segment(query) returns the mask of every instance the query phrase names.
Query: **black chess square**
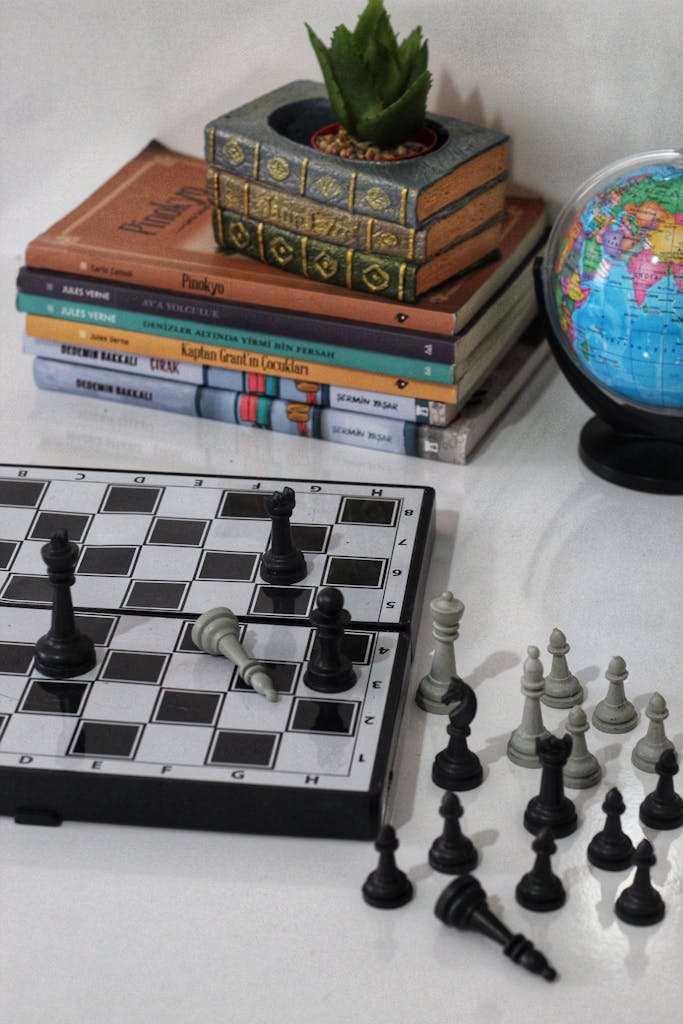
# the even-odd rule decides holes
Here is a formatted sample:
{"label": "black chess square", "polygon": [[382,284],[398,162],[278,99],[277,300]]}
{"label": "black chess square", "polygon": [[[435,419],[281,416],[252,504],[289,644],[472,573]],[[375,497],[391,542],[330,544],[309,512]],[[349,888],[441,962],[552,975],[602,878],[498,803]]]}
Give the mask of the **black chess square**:
{"label": "black chess square", "polygon": [[76,571],[77,575],[120,576],[127,576],[131,574],[139,551],[138,546],[86,546],[82,550]]}
{"label": "black chess square", "polygon": [[321,553],[326,551],[331,533],[331,527],[327,526],[291,523],[291,527],[292,539],[295,546],[302,551]]}
{"label": "black chess square", "polygon": [[184,623],[182,627],[176,648],[177,652],[198,653],[200,649],[195,645],[191,635],[195,619]]}
{"label": "black chess square", "polygon": [[0,479],[0,505],[8,506],[33,508],[38,506],[47,487],[47,482],[22,479]]}
{"label": "black chess square", "polygon": [[153,720],[157,722],[176,724],[190,724],[211,725],[215,724],[222,694],[202,691],[195,691],[168,689],[161,692]]}
{"label": "black chess square", "polygon": [[161,681],[170,656],[164,654],[139,651],[109,651],[102,665],[99,676],[101,680],[113,682],[133,682],[152,685],[158,685]]}
{"label": "black chess square", "polygon": [[257,587],[250,611],[251,613],[286,617],[308,618],[314,592],[313,588],[291,586],[283,587],[262,585]]}
{"label": "black chess square", "polygon": [[249,767],[270,768],[274,764],[280,735],[276,733],[219,730],[216,735],[212,750],[208,759],[208,764],[221,765],[228,765],[238,767]]}
{"label": "black chess square", "polygon": [[218,518],[263,519],[267,520],[270,518],[265,507],[265,500],[267,492],[257,491],[225,491],[218,514]]}
{"label": "black chess square", "polygon": [[187,583],[168,581],[134,581],[124,599],[122,607],[139,610],[180,610],[184,601],[188,585]]}
{"label": "black chess square", "polygon": [[[269,661],[260,658],[260,662],[271,680],[274,688],[278,693],[286,694],[294,692],[300,668],[300,663],[289,662]],[[252,687],[247,684],[242,677],[238,676],[233,686],[234,690],[246,691],[255,693]]]}
{"label": "black chess square", "polygon": [[254,553],[231,552],[225,551],[206,551],[201,560],[197,572],[197,579],[204,580],[248,581],[253,580],[259,555]]}
{"label": "black chess square", "polygon": [[341,647],[342,652],[354,663],[359,664],[368,664],[371,658],[374,636],[373,634],[360,632],[345,632],[342,638]]}
{"label": "black chess square", "polygon": [[144,486],[111,485],[106,492],[100,511],[106,513],[153,514],[157,509],[162,493],[162,488]]}
{"label": "black chess square", "polygon": [[6,727],[6,726],[10,719],[9,715],[0,714],[0,740]]}
{"label": "black chess square", "polygon": [[322,583],[323,582],[326,586],[380,588],[383,584],[387,564],[385,559],[358,557],[332,556],[328,559]]}
{"label": "black chess square", "polygon": [[131,759],[134,755],[143,729],[142,724],[84,720],[80,723],[69,751],[69,755],[109,758]]}
{"label": "black chess square", "polygon": [[11,575],[7,581],[1,595],[3,601],[8,602],[35,605],[51,605],[53,598],[53,591],[46,576]]}
{"label": "black chess square", "polygon": [[89,613],[75,612],[76,627],[91,639],[96,646],[106,646],[109,642],[118,621],[118,616]]}
{"label": "black chess square", "polygon": [[313,699],[305,697],[295,700],[288,731],[295,732],[308,732],[347,735],[353,735],[358,707],[357,702],[326,699]]}
{"label": "black chess square", "polygon": [[34,655],[34,645],[22,643],[4,642],[0,642],[0,674],[6,674],[19,675],[28,674]]}
{"label": "black chess square", "polygon": [[91,520],[90,516],[84,514],[49,511],[40,511],[36,517],[28,534],[28,539],[48,541],[56,531],[66,529],[70,540],[76,542],[82,541],[85,535]]}
{"label": "black chess square", "polygon": [[77,716],[80,712],[90,684],[86,682],[77,682],[68,680],[34,679],[29,682],[22,704],[19,710],[23,712],[30,712],[44,714],[66,715]]}
{"label": "black chess square", "polygon": [[210,520],[203,520],[172,518],[163,518],[159,517],[154,520],[145,543],[149,544],[200,547],[203,543],[210,524]]}
{"label": "black chess square", "polygon": [[0,569],[7,570],[11,564],[18,547],[18,542],[8,541],[0,541]]}
{"label": "black chess square", "polygon": [[399,501],[395,499],[372,497],[363,498],[359,497],[346,497],[342,503],[339,519],[341,523],[372,526],[393,526],[397,518],[399,507]]}

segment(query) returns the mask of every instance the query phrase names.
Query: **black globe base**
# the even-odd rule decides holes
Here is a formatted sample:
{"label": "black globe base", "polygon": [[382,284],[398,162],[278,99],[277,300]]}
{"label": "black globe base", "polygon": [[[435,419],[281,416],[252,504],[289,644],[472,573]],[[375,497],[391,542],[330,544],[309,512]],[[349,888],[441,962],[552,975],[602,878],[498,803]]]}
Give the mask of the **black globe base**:
{"label": "black globe base", "polygon": [[579,453],[583,462],[592,472],[609,481],[628,488],[651,493],[670,494],[683,494],[683,444],[677,441],[617,431],[607,423],[596,416],[587,421],[581,432],[579,443]]}

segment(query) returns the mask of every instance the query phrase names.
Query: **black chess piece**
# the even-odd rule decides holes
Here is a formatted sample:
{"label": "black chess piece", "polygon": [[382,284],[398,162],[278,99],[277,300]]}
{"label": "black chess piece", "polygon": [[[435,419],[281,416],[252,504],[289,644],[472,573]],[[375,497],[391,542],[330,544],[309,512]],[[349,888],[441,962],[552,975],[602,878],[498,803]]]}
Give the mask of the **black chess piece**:
{"label": "black chess piece", "polygon": [[282,491],[277,491],[265,498],[265,506],[272,522],[270,543],[261,560],[260,573],[262,579],[271,584],[290,585],[303,580],[307,574],[307,566],[302,552],[294,545],[291,528],[291,517],[295,504],[295,492],[291,487],[285,486]]}
{"label": "black chess piece", "polygon": [[572,740],[570,735],[565,734],[561,739],[552,735],[536,741],[536,749],[541,763],[542,773],[539,794],[528,802],[524,816],[524,827],[535,835],[545,826],[551,827],[553,838],[565,837],[577,828],[577,816],[574,804],[564,793],[563,768],[571,750]]}
{"label": "black chess piece", "polygon": [[667,748],[659,756],[655,769],[659,777],[655,790],[646,796],[640,805],[639,812],[640,820],[648,827],[661,830],[674,829],[683,825],[683,798],[674,791],[674,777],[679,771],[676,753],[673,748]]}
{"label": "black chess piece", "polygon": [[633,859],[636,869],[632,883],[622,891],[615,903],[615,913],[624,922],[634,925],[650,925],[661,921],[665,914],[665,904],[659,892],[652,886],[650,878],[650,869],[657,862],[652,845],[647,839],[643,839],[636,848]]}
{"label": "black chess piece", "polygon": [[80,676],[94,667],[97,661],[93,641],[77,628],[71,595],[71,588],[75,582],[74,572],[79,550],[77,545],[69,540],[67,531],[62,529],[55,532],[48,543],[41,548],[41,555],[47,567],[48,579],[53,591],[51,626],[48,632],[38,640],[35,646],[35,668],[47,677],[63,679]]}
{"label": "black chess piece", "polygon": [[539,974],[548,981],[554,980],[557,976],[555,969],[550,965],[544,955],[534,947],[530,941],[521,934],[513,934],[490,910],[485,892],[476,878],[471,875],[463,875],[451,882],[439,897],[435,907],[435,915],[447,925],[463,930],[477,930],[502,946],[505,955],[532,973]]}
{"label": "black chess piece", "polygon": [[589,862],[600,869],[615,871],[623,870],[631,865],[634,852],[634,847],[630,838],[623,832],[620,819],[625,810],[625,806],[620,791],[615,787],[608,791],[601,808],[606,814],[604,828],[593,836],[586,850]]}
{"label": "black chess piece", "polygon": [[463,813],[461,802],[455,793],[448,791],[443,796],[439,810],[444,822],[442,834],[435,839],[429,851],[429,863],[434,869],[447,874],[462,874],[472,871],[478,863],[478,854],[471,840],[462,834],[459,820]]}
{"label": "black chess piece", "polygon": [[316,602],[317,606],[310,615],[310,622],[317,629],[308,665],[304,675],[304,682],[310,688],[316,691],[326,693],[337,693],[350,689],[354,686],[356,678],[351,661],[342,649],[344,631],[350,622],[350,615],[344,607],[344,601],[342,593],[334,587],[326,587],[319,591]]}
{"label": "black chess piece", "polygon": [[444,704],[453,706],[449,711],[449,723],[447,730],[449,737],[448,746],[436,755],[432,769],[432,781],[443,789],[454,791],[467,791],[480,785],[483,779],[483,770],[478,756],[467,748],[467,737],[471,731],[469,727],[477,712],[477,699],[472,688],[458,676],[452,676],[450,685],[441,699]]}
{"label": "black chess piece", "polygon": [[555,853],[557,848],[550,828],[546,827],[541,829],[532,844],[532,849],[537,855],[532,869],[521,878],[515,889],[515,896],[520,905],[530,910],[544,912],[558,909],[565,904],[566,894],[561,879],[552,872],[550,856]]}
{"label": "black chess piece", "polygon": [[393,909],[405,905],[413,897],[413,886],[405,873],[395,864],[395,852],[399,844],[393,826],[385,825],[381,828],[374,845],[379,854],[379,860],[377,868],[369,874],[362,888],[363,899],[371,906],[382,909]]}

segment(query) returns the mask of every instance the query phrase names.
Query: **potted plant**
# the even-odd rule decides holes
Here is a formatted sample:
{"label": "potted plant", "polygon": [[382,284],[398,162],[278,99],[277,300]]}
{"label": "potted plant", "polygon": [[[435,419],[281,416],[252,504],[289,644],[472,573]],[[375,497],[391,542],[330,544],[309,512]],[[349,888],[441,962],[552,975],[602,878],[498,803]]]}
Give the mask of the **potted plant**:
{"label": "potted plant", "polygon": [[321,69],[331,106],[337,119],[336,123],[319,128],[312,137],[312,144],[321,151],[351,159],[376,160],[405,159],[427,152],[437,144],[437,134],[426,122],[426,103],[432,79],[428,68],[428,47],[419,25],[399,44],[382,0],[369,0],[353,31],[340,24],[335,30],[328,48],[307,23],[306,28]]}

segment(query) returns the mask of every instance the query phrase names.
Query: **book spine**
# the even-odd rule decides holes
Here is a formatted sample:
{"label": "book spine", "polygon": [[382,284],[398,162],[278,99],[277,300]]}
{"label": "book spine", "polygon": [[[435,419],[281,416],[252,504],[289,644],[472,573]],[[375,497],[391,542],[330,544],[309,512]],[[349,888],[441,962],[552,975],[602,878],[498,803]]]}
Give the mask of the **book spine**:
{"label": "book spine", "polygon": [[19,291],[74,303],[92,303],[140,313],[276,335],[351,348],[360,348],[411,359],[452,364],[454,357],[453,340],[435,335],[314,316],[267,308],[193,297],[180,297],[174,293],[101,281],[96,283],[87,277],[61,274],[22,267],[16,279]]}
{"label": "book spine", "polygon": [[426,260],[426,232],[378,218],[348,212],[344,209],[257,182],[248,180],[213,165],[207,168],[207,193],[213,206],[240,215],[270,223],[276,226],[342,246],[419,262]]}
{"label": "book spine", "polygon": [[417,428],[415,424],[311,406],[305,404],[175,382],[152,380],[144,376],[96,367],[85,369],[39,357],[34,360],[34,378],[37,386],[42,389],[130,404],[163,411],[217,420],[230,424],[255,426],[279,432],[322,439],[383,451],[414,455],[417,451]]}
{"label": "book spine", "polygon": [[410,303],[416,300],[416,282],[418,263],[329,244],[316,239],[222,210],[213,209],[214,238],[221,249],[236,252],[313,281]]}
{"label": "book spine", "polygon": [[287,310],[322,317],[329,317],[450,337],[455,330],[458,313],[430,307],[407,306],[389,301],[379,302],[372,296],[348,290],[308,289],[304,292],[292,286],[291,281],[275,281],[271,278],[247,273],[241,261],[238,274],[228,258],[221,267],[214,262],[194,266],[192,258],[183,263],[170,264],[147,254],[114,252],[71,240],[68,245],[42,237],[28,243],[25,262],[30,266],[64,273],[85,275],[106,282],[125,280],[132,285],[175,292],[183,295],[216,297],[226,301]]}
{"label": "book spine", "polygon": [[107,326],[135,332],[172,337],[230,347],[234,349],[305,360],[311,363],[321,363],[387,375],[391,373],[418,380],[431,380],[444,384],[453,383],[454,371],[452,365],[423,362],[366,350],[318,344],[304,340],[217,326],[174,318],[158,317],[98,305],[59,301],[19,291],[16,301],[17,307],[21,312],[42,316]]}
{"label": "book spine", "polygon": [[131,352],[118,352],[107,349],[57,342],[47,339],[24,336],[22,346],[25,354],[87,367],[99,367],[156,378],[191,384],[206,384],[207,367],[178,360],[171,360],[139,355]]}
{"label": "book spine", "polygon": [[357,170],[353,163],[337,159],[333,160],[312,148],[285,149],[269,142],[256,140],[213,121],[205,128],[205,155],[207,163],[225,168],[240,177],[280,188],[294,195],[303,196],[352,213],[375,215],[402,225],[418,226],[417,204],[418,194],[415,188],[400,185],[383,179],[380,188],[373,175]]}
{"label": "book spine", "polygon": [[162,358],[178,359],[221,368],[294,379],[303,383],[332,384],[346,387],[445,403],[455,403],[458,399],[458,386],[383,375],[320,363],[316,364],[291,358],[251,352],[175,338],[104,327],[97,327],[71,320],[65,320],[28,314],[26,320],[26,333],[31,336],[44,337],[63,342],[109,347],[117,351],[129,351]]}
{"label": "book spine", "polygon": [[455,414],[455,407],[447,404],[336,386],[305,382],[259,374],[213,368],[180,360],[159,359],[132,353],[65,343],[46,338],[23,336],[23,350],[25,354],[87,366],[114,367],[121,371],[178,380],[188,383],[204,384],[216,389],[243,392],[256,397],[260,396],[360,413],[422,424],[444,425],[450,422]]}

